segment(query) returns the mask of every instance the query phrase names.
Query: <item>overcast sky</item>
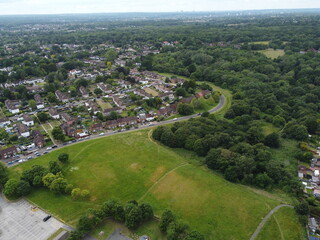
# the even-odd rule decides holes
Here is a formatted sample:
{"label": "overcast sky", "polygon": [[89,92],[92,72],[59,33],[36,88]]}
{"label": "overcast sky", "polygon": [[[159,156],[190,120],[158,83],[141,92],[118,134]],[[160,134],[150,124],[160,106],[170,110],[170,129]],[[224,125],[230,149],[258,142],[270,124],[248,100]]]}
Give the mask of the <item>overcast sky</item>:
{"label": "overcast sky", "polygon": [[0,0],[0,15],[9,14],[43,14],[66,13],[99,13],[122,12],[164,12],[187,11],[208,11],[231,10],[271,9],[298,8],[320,8],[320,0]]}

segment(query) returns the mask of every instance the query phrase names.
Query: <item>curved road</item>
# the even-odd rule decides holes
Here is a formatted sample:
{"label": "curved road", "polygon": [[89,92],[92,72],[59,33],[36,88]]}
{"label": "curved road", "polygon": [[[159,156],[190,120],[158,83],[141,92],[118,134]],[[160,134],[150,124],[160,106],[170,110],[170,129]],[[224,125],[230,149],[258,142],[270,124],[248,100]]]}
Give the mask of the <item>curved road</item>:
{"label": "curved road", "polygon": [[254,240],[258,235],[260,231],[270,217],[279,209],[283,207],[288,207],[293,208],[293,206],[285,204],[280,204],[282,205],[279,205],[271,210],[265,217],[261,222],[251,237],[250,240]]}

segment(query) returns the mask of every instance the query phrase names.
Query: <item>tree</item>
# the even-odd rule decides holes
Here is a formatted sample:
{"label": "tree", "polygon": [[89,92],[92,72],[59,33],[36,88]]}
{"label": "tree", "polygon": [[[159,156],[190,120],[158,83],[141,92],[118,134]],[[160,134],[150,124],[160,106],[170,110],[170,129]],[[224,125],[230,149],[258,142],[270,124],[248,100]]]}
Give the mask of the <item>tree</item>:
{"label": "tree", "polygon": [[48,114],[44,112],[39,112],[38,114],[37,112],[37,117],[39,120],[39,121],[43,123],[44,122],[45,122],[50,119],[50,118],[49,114]]}
{"label": "tree", "polygon": [[69,159],[69,155],[66,153],[61,153],[60,155],[59,153],[58,160],[62,163],[67,163]]}
{"label": "tree", "polygon": [[0,128],[0,139],[5,140],[7,140],[9,138],[9,134],[4,128]]}
{"label": "tree", "polygon": [[162,233],[166,233],[167,231],[167,229],[170,223],[175,221],[175,217],[171,211],[167,209],[166,208],[162,214],[160,221],[159,227]]}
{"label": "tree", "polygon": [[267,146],[274,148],[276,148],[280,147],[280,141],[279,134],[278,134],[274,132],[275,133],[272,133],[266,136],[264,140],[264,144]]}
{"label": "tree", "polygon": [[258,187],[262,188],[266,188],[270,186],[273,182],[273,180],[265,173],[261,173],[256,176],[255,183]]}
{"label": "tree", "polygon": [[106,62],[112,62],[117,58],[118,54],[115,49],[111,48],[107,50],[106,57]]}
{"label": "tree", "polygon": [[16,190],[19,184],[19,181],[16,179],[10,179],[5,183],[3,193],[8,197],[15,197],[16,195]]}
{"label": "tree", "polygon": [[62,170],[60,166],[57,161],[51,160],[49,163],[49,171],[54,174],[56,174]]}
{"label": "tree", "polygon": [[62,141],[64,141],[65,137],[65,136],[61,128],[57,126],[52,130],[52,135],[54,138],[54,139]]}
{"label": "tree", "polygon": [[37,105],[35,101],[36,100],[31,99],[30,101],[29,99],[29,107],[33,110],[35,110]]}
{"label": "tree", "polygon": [[177,109],[178,113],[185,116],[187,115],[191,115],[194,111],[193,107],[189,104],[185,103],[179,103]]}
{"label": "tree", "polygon": [[103,93],[103,92],[100,88],[96,88],[95,90],[94,88],[94,93],[97,95],[99,95]]}
{"label": "tree", "polygon": [[181,222],[176,222],[174,221],[170,223],[167,230],[167,239],[170,240],[184,240],[187,235],[188,225],[185,224]]}
{"label": "tree", "polygon": [[135,205],[134,206],[126,216],[125,224],[128,228],[134,230],[132,229],[137,229],[137,228],[140,224],[142,220],[142,213],[139,207]]}
{"label": "tree", "polygon": [[29,183],[27,181],[21,180],[20,180],[15,190],[15,193],[16,197],[26,196],[27,195],[31,192],[31,188]]}
{"label": "tree", "polygon": [[49,189],[51,189],[49,190],[55,193],[64,193],[67,185],[67,181],[63,178],[58,178],[51,182]]}
{"label": "tree", "polygon": [[196,231],[190,231],[192,232],[188,233],[185,239],[186,240],[203,240],[205,239],[203,235],[200,233]]}
{"label": "tree", "polygon": [[43,180],[43,185],[49,188],[50,188],[52,182],[57,178],[54,174],[50,172],[51,173],[47,173],[44,177],[43,175],[42,182]]}
{"label": "tree", "polygon": [[152,219],[154,215],[153,210],[151,205],[147,203],[144,203],[139,206],[139,207],[142,213],[142,221],[146,221]]}
{"label": "tree", "polygon": [[8,170],[6,166],[1,162],[0,163],[0,186],[5,184],[8,180]]}
{"label": "tree", "polygon": [[305,201],[303,201],[301,202],[294,207],[297,213],[301,215],[307,215],[309,212],[309,206],[307,202]]}

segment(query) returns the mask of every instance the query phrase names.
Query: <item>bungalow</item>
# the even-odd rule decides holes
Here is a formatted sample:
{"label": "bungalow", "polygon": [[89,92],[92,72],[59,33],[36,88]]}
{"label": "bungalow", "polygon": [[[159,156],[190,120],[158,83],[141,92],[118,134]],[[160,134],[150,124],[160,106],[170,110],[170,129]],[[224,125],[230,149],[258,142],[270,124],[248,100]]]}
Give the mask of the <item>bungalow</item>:
{"label": "bungalow", "polygon": [[6,126],[10,125],[11,122],[10,119],[6,118],[2,118],[1,120],[0,118],[0,128],[2,128]]}
{"label": "bungalow", "polygon": [[23,137],[29,137],[30,135],[30,133],[28,127],[25,125],[20,123],[20,124],[17,125],[18,130],[19,134]]}
{"label": "bungalow", "polygon": [[5,104],[10,113],[15,114],[19,113],[20,112],[19,108],[20,106],[19,102],[10,100],[5,100]]}
{"label": "bungalow", "polygon": [[30,126],[34,126],[34,122],[32,118],[28,115],[23,115],[23,118],[22,123],[27,126],[30,127]]}
{"label": "bungalow", "polygon": [[184,79],[178,78],[171,78],[170,80],[171,84],[175,86],[179,84],[182,84],[186,81]]}
{"label": "bungalow", "polygon": [[33,141],[35,145],[36,146],[40,148],[44,147],[46,142],[45,143],[45,139],[44,137],[39,130],[34,130],[33,133]]}
{"label": "bungalow", "polygon": [[16,147],[14,146],[7,148],[0,151],[0,159],[6,159],[14,156],[18,152]]}
{"label": "bungalow", "polygon": [[80,93],[81,93],[82,97],[87,98],[89,97],[89,94],[85,87],[81,86],[79,89]]}
{"label": "bungalow", "polygon": [[55,93],[56,96],[59,101],[64,102],[62,103],[68,102],[69,99],[68,98],[67,94],[63,93],[59,90],[58,89]]}
{"label": "bungalow", "polygon": [[51,118],[55,119],[59,119],[60,117],[56,109],[52,108],[49,109],[49,114]]}
{"label": "bungalow", "polygon": [[36,105],[37,109],[41,109],[44,108],[44,101],[39,94],[37,94],[34,96],[35,102],[36,100]]}
{"label": "bungalow", "polygon": [[134,89],[134,94],[144,97],[144,99],[148,99],[153,97],[153,96],[145,91],[146,90],[140,89],[136,89],[135,91]]}

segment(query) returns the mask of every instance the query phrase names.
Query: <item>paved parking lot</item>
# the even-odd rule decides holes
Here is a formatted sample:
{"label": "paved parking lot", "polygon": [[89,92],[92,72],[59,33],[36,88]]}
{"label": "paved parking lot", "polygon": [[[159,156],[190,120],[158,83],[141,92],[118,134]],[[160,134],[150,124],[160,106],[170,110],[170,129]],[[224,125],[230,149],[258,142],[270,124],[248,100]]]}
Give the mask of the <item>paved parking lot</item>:
{"label": "paved parking lot", "polygon": [[43,218],[48,215],[41,210],[35,207],[25,200],[20,200],[17,202],[6,202],[0,194],[0,240],[45,240],[49,237],[60,228],[65,226],[60,222],[56,219],[52,217],[47,222],[43,222]]}

